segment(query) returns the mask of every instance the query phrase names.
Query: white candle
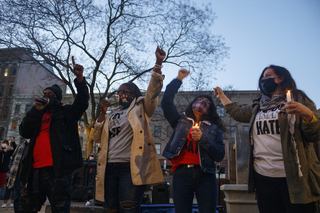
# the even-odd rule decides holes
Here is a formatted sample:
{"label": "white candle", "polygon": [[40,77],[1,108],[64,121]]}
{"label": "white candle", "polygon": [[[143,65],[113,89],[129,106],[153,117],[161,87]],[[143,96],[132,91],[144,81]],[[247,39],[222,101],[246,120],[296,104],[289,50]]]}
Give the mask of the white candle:
{"label": "white candle", "polygon": [[288,92],[286,94],[287,102],[291,101],[291,93],[289,89]]}

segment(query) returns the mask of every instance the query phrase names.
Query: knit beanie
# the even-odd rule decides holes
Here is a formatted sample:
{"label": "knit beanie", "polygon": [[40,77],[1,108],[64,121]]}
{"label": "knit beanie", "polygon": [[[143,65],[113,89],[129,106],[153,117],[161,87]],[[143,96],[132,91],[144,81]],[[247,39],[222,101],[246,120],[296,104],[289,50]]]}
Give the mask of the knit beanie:
{"label": "knit beanie", "polygon": [[53,91],[57,97],[57,98],[60,102],[62,99],[62,91],[60,87],[56,84],[55,84],[50,87],[45,88],[44,91],[47,89],[49,89]]}

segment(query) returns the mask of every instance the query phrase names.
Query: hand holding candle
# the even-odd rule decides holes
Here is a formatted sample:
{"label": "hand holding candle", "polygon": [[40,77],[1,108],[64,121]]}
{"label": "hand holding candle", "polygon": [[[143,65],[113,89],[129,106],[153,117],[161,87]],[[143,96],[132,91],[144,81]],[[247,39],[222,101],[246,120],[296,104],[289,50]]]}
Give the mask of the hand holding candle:
{"label": "hand holding candle", "polygon": [[198,123],[197,123],[193,126],[191,134],[193,140],[198,141],[199,141],[202,135],[202,132],[199,127]]}
{"label": "hand holding candle", "polygon": [[199,127],[198,123],[195,123],[194,127],[193,125],[193,129],[199,129]]}

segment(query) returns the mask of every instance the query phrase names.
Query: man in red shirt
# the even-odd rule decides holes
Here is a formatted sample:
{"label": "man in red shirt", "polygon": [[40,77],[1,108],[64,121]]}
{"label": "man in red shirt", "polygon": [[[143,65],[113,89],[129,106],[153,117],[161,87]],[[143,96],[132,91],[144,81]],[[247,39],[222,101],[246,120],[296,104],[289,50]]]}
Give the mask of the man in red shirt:
{"label": "man in red shirt", "polygon": [[62,105],[62,89],[56,84],[43,90],[43,95],[42,102],[36,101],[34,106],[27,113],[19,127],[20,135],[25,138],[30,139],[29,149],[25,159],[22,159],[22,165],[20,179],[22,186],[20,202],[20,212],[38,212],[48,196],[50,203],[52,212],[70,212],[70,202],[71,204],[70,189],[71,175],[74,170],[81,167],[83,163],[80,142],[78,132],[78,122],[88,105],[89,94],[85,79],[83,76],[83,66],[75,64],[73,59],[74,68],[73,72],[77,77],[74,82],[78,93],[74,102],[72,105]]}

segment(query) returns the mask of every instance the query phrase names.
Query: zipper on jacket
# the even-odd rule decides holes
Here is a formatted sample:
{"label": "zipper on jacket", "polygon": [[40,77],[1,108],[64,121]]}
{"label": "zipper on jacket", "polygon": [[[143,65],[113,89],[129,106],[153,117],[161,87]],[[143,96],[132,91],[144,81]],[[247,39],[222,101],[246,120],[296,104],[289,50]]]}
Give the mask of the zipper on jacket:
{"label": "zipper on jacket", "polygon": [[[200,146],[197,141],[198,150],[199,154],[199,160],[200,166],[202,169],[201,157],[200,150]],[[200,122],[199,120],[199,130],[200,128],[201,120]]]}

